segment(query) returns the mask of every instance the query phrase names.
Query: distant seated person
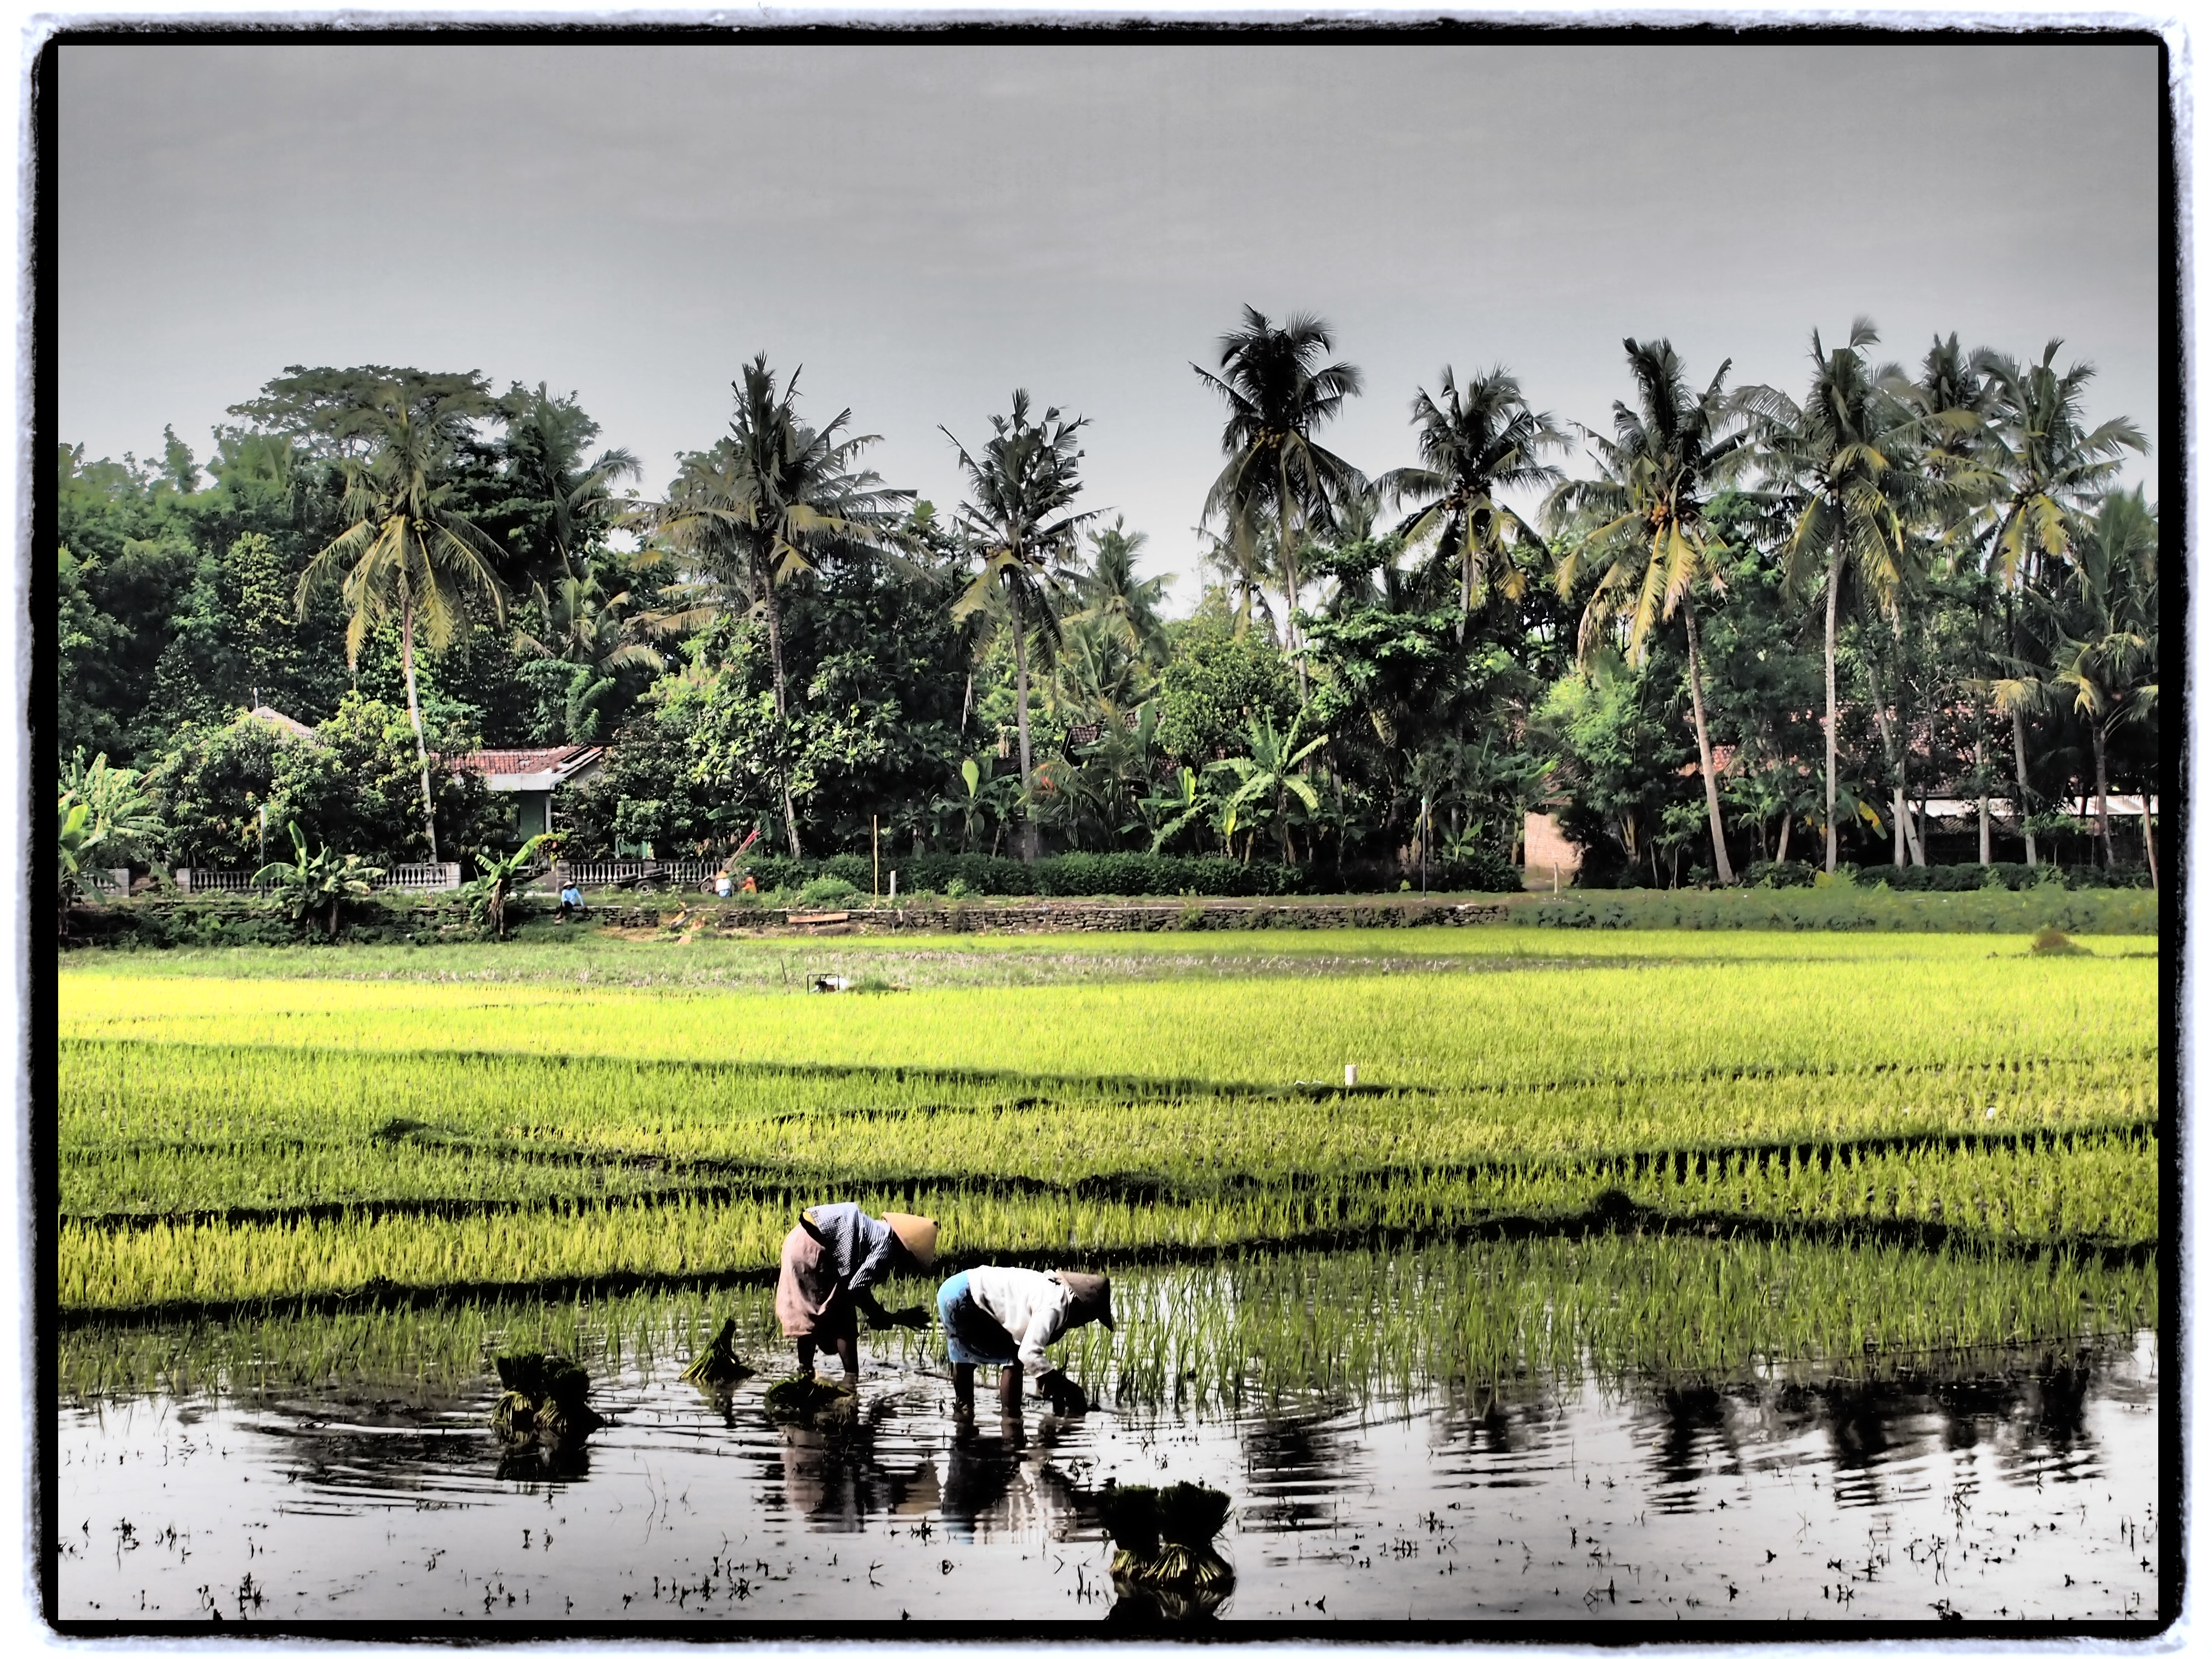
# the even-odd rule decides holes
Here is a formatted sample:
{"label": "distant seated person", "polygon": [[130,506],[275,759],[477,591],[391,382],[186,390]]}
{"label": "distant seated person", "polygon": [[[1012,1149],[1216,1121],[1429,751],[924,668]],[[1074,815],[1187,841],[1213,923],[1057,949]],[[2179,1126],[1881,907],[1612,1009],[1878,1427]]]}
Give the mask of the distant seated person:
{"label": "distant seated person", "polygon": [[927,1218],[896,1212],[871,1218],[853,1202],[809,1207],[784,1242],[775,1306],[783,1334],[795,1342],[800,1373],[811,1376],[817,1349],[835,1348],[848,1378],[858,1376],[856,1314],[866,1314],[872,1329],[926,1326],[928,1315],[921,1306],[890,1314],[877,1303],[872,1288],[893,1272],[928,1268],[936,1260],[939,1224]]}
{"label": "distant seated person", "polygon": [[1019,1267],[978,1267],[955,1275],[940,1285],[939,1313],[953,1368],[957,1404],[963,1412],[973,1411],[974,1372],[977,1364],[998,1364],[1001,1411],[1011,1414],[1020,1412],[1024,1370],[1036,1377],[1040,1394],[1060,1411],[1079,1412],[1088,1408],[1083,1390],[1050,1359],[1045,1350],[1066,1333],[1094,1321],[1114,1331],[1109,1280],[1104,1275],[1062,1270],[1043,1272]]}
{"label": "distant seated person", "polygon": [[715,896],[719,898],[726,898],[732,896],[732,876],[726,869],[717,873],[714,883]]}
{"label": "distant seated person", "polygon": [[572,878],[561,887],[559,896],[559,913],[557,920],[564,922],[573,915],[580,915],[584,907],[582,891]]}
{"label": "distant seated person", "polygon": [[744,875],[740,890],[745,895],[757,895],[759,890],[754,877],[748,870]]}

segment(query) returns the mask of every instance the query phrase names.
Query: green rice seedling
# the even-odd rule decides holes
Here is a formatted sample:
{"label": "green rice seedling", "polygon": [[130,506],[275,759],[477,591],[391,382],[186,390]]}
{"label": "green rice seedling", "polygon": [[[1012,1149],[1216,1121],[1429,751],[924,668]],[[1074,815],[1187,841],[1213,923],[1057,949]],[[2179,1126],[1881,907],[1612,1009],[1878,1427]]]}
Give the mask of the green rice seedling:
{"label": "green rice seedling", "polygon": [[737,1326],[734,1317],[726,1317],[716,1334],[683,1371],[684,1380],[705,1388],[726,1389],[754,1374],[754,1369],[737,1356],[733,1345]]}
{"label": "green rice seedling", "polygon": [[499,1356],[494,1362],[504,1391],[492,1407],[492,1422],[501,1431],[518,1438],[541,1435],[554,1440],[577,1440],[605,1424],[605,1420],[589,1404],[590,1377],[584,1370],[565,1357],[532,1352]]}

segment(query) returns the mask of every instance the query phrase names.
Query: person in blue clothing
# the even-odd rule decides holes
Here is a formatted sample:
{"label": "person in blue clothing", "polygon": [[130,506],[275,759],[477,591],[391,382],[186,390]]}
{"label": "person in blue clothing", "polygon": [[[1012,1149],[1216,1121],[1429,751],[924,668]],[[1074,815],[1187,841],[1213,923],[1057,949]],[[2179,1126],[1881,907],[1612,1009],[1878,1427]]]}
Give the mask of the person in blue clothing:
{"label": "person in blue clothing", "polygon": [[921,1306],[889,1313],[876,1300],[872,1288],[894,1271],[928,1268],[936,1260],[939,1224],[927,1218],[894,1212],[872,1218],[854,1203],[836,1203],[807,1208],[784,1242],[775,1307],[781,1329],[795,1343],[800,1374],[812,1376],[817,1352],[835,1348],[848,1378],[858,1376],[858,1315],[866,1314],[871,1328],[927,1325],[928,1314]]}

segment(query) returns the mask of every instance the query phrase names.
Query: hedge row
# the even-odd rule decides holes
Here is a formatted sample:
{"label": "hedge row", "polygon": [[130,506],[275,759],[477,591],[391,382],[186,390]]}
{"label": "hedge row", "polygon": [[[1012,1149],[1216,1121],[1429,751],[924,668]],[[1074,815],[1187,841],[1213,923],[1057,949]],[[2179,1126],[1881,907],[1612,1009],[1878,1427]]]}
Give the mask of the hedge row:
{"label": "hedge row", "polygon": [[2069,891],[2055,883],[2009,890],[1909,894],[1856,884],[1794,890],[1750,889],[1573,894],[1512,906],[1510,915],[1516,925],[1571,928],[2029,933],[2049,925],[2075,934],[2148,934],[2158,928],[2157,897],[2148,890]]}
{"label": "hedge row", "polygon": [[[1989,865],[1961,864],[1900,867],[1887,864],[1854,866],[1854,882],[1863,889],[1879,883],[1897,892],[1955,892],[2000,888],[2018,891],[2033,885],[2055,884],[2069,890],[2147,889],[2152,885],[2147,868],[2126,865],[2110,870],[2092,864],[2063,868],[2048,864],[2033,867],[2020,862],[1996,862]],[[1815,865],[1793,860],[1780,863],[1761,860],[1748,866],[1741,877],[1747,886],[1775,888],[1810,888],[1820,871]]]}
{"label": "hedge row", "polygon": [[[884,888],[896,870],[901,894],[963,892],[980,896],[1063,897],[1145,896],[1272,897],[1364,889],[1338,881],[1334,869],[1258,860],[1248,864],[1220,856],[1182,857],[1134,853],[1073,853],[1041,859],[1033,864],[986,854],[926,853],[883,860]],[[816,860],[793,860],[780,854],[749,858],[745,864],[760,888],[794,890],[823,876],[842,879],[862,892],[873,892],[878,872],[868,856],[847,854]],[[1430,886],[1436,891],[1514,891],[1521,889],[1520,872],[1501,858],[1431,867]],[[1380,890],[1371,881],[1363,890]]]}

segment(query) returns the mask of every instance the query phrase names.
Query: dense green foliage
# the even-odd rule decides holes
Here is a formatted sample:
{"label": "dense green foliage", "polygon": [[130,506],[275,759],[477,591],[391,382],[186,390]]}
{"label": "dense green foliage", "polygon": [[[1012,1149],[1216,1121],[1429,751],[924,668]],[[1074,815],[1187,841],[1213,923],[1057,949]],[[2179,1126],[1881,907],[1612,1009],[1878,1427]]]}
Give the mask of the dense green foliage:
{"label": "dense green foliage", "polygon": [[[1322,321],[1247,312],[1199,377],[1223,404],[1222,471],[1202,507],[1212,580],[1180,621],[1138,562],[1146,538],[1085,505],[1081,417],[1020,392],[961,458],[967,498],[942,511],[872,472],[850,410],[821,418],[763,356],[744,367],[726,434],[684,457],[657,500],[617,489],[640,470],[570,398],[406,368],[292,368],[235,408],[204,463],[171,433],[159,464],[58,453],[61,755],[100,755],[148,779],[160,816],[133,860],[251,870],[287,827],[374,865],[512,848],[521,832],[460,761],[472,747],[611,743],[610,759],[556,805],[572,854],[823,859],[890,846],[911,865],[988,853],[1035,868],[958,867],[974,892],[1264,892],[1513,885],[1526,813],[1556,812],[1595,886],[1730,884],[1745,869],[1890,866],[1898,888],[1948,888],[1960,866],[2092,866],[2124,882],[2157,858],[2140,814],[2115,818],[2108,798],[2155,788],[2160,670],[2158,512],[2118,471],[2148,441],[2130,421],[2087,416],[2088,368],[1936,343],[1917,373],[1874,361],[1871,324],[1813,348],[1804,396],[1692,372],[1666,340],[1626,341],[1626,395],[1584,455],[1504,368],[1415,391],[1407,465],[1365,473],[1320,435],[1364,384]],[[314,728],[316,741],[242,715],[258,702]]]}

